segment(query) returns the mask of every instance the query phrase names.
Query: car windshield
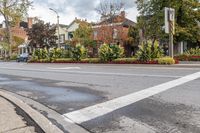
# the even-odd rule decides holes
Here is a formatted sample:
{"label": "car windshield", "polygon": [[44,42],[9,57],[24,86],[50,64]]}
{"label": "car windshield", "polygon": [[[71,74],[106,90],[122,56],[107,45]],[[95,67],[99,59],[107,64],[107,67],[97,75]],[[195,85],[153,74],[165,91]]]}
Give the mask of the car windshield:
{"label": "car windshield", "polygon": [[19,56],[23,57],[27,57],[28,55],[28,53],[24,53]]}

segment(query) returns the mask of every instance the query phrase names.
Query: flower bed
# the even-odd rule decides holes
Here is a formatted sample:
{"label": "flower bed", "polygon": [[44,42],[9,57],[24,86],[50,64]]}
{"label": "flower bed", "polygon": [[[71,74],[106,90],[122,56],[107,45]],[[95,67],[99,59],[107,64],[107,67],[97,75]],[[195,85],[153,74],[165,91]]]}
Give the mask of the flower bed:
{"label": "flower bed", "polygon": [[198,47],[196,48],[192,48],[188,50],[182,54],[177,56],[175,56],[175,60],[176,59],[180,61],[200,61],[200,48]]}
{"label": "flower bed", "polygon": [[30,60],[29,63],[82,63],[99,64],[174,64],[179,62],[171,58],[167,57],[163,57],[163,58],[156,59],[151,61],[145,61],[147,62],[140,61],[135,58],[122,58],[116,59],[112,61],[106,62],[101,61],[99,58],[89,58],[83,59],[79,61],[76,61],[70,58],[57,59],[52,61],[46,59],[38,60]]}
{"label": "flower bed", "polygon": [[175,59],[181,61],[200,61],[200,56],[184,55],[178,55],[180,56],[175,56]]}

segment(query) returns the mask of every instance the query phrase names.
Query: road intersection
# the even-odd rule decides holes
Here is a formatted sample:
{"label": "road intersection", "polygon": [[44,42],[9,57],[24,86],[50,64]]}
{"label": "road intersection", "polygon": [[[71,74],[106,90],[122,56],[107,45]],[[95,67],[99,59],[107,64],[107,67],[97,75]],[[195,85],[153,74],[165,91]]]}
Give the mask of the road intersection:
{"label": "road intersection", "polygon": [[[65,126],[62,117],[69,122],[84,128],[86,131],[93,132],[130,132],[134,130],[137,133],[142,131],[147,133],[166,132],[173,133],[177,132],[190,133],[200,133],[200,81],[200,68],[184,67],[153,66],[133,65],[99,65],[95,64],[91,65],[83,64],[36,64],[16,63],[12,63],[0,63],[0,87],[5,91],[10,92],[17,97],[22,99],[37,110],[44,113],[46,117],[50,119],[61,129],[65,132],[67,132],[69,127]],[[43,110],[41,108],[41,106],[47,107]],[[35,104],[41,104],[40,107]]]}

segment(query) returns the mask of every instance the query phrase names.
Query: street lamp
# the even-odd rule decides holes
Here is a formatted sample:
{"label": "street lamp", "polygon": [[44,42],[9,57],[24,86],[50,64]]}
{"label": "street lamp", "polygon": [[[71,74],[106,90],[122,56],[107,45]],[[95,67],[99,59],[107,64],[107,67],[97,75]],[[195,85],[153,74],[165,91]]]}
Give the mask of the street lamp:
{"label": "street lamp", "polygon": [[48,8],[51,10],[56,13],[57,17],[57,23],[58,37],[58,48],[62,47],[60,45],[60,39],[59,26],[59,16],[57,11],[51,8]]}

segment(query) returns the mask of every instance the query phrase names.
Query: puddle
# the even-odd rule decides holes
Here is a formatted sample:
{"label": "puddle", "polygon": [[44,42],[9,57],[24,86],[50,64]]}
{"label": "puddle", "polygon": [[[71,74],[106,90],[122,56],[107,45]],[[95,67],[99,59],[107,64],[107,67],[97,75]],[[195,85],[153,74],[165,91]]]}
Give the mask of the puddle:
{"label": "puddle", "polygon": [[0,81],[5,81],[10,79],[6,78],[0,77]]}
{"label": "puddle", "polygon": [[62,94],[56,94],[56,97],[53,97],[48,100],[53,101],[61,101],[76,102],[88,102],[97,100],[99,99],[95,96],[90,94],[80,92],[76,92],[76,91],[71,90],[69,91],[64,95]]}
{"label": "puddle", "polygon": [[[44,95],[39,98],[45,99],[43,98],[45,97],[46,100],[52,102],[93,102],[100,99],[100,97],[93,94],[88,93],[79,91],[76,91],[69,88],[59,87],[53,87],[43,86],[33,82],[27,81],[2,81],[4,82],[0,82],[0,85],[7,86],[11,89],[12,89],[18,92],[27,91],[25,92],[30,92],[29,95],[29,97],[34,97],[35,94]],[[31,93],[35,93],[33,94],[31,96]]]}

